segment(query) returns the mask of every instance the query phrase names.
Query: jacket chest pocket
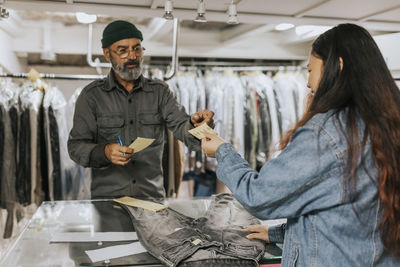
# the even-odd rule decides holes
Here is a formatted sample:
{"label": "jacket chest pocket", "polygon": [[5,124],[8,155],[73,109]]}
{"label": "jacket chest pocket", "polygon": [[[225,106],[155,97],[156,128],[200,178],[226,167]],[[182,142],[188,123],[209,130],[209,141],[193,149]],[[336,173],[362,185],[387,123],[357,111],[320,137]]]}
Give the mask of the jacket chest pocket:
{"label": "jacket chest pocket", "polygon": [[98,142],[101,143],[118,143],[118,135],[122,136],[123,132],[123,128],[125,123],[124,119],[120,117],[100,117],[98,120]]}
{"label": "jacket chest pocket", "polygon": [[157,139],[155,140],[160,141],[163,135],[163,121],[161,115],[158,113],[140,113],[139,115],[138,136],[139,137]]}

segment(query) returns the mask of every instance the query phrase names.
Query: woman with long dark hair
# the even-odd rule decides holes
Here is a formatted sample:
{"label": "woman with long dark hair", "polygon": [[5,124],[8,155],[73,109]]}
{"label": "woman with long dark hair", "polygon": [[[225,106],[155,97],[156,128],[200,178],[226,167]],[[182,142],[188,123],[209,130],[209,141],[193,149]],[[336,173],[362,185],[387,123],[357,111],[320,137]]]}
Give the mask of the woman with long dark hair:
{"label": "woman with long dark hair", "polygon": [[252,169],[231,146],[215,135],[208,135],[203,141],[203,149],[208,156],[214,156],[218,159],[217,177],[228,186],[234,195],[250,213],[261,219],[287,218],[287,225],[263,230],[256,227],[248,227],[253,232],[249,237],[261,238],[271,242],[282,241],[284,236],[283,266],[400,266],[400,93],[374,40],[364,28],[353,24],[340,24],[319,36],[313,44],[308,67],[309,73],[308,86],[311,90],[312,98],[306,112],[297,124],[281,139],[279,156],[266,162],[259,173]]}

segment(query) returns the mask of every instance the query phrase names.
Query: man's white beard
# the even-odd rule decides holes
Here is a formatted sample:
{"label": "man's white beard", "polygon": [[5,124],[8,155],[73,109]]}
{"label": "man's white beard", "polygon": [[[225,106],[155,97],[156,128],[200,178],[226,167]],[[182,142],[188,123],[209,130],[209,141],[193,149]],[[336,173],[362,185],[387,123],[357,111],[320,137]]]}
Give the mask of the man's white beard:
{"label": "man's white beard", "polygon": [[142,73],[143,69],[143,59],[140,60],[142,61],[138,61],[138,63],[136,67],[131,69],[127,69],[123,66],[118,65],[115,61],[111,58],[112,67],[116,74],[117,73],[123,80],[128,81],[133,81],[138,79]]}

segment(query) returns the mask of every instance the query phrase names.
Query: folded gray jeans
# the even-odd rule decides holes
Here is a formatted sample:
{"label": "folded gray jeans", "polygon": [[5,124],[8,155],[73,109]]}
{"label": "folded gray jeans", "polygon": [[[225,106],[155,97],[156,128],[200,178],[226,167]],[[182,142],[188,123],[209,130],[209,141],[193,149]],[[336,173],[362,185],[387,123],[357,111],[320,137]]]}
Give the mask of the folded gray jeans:
{"label": "folded gray jeans", "polygon": [[138,208],[131,207],[123,205],[129,213],[141,244],[155,257],[167,266],[183,266],[187,267],[206,266],[258,266],[258,261],[263,257],[265,248],[265,242],[258,240],[250,240],[245,237],[250,234],[241,227],[247,225],[260,224],[259,220],[251,215],[229,194],[221,194],[214,197],[209,208],[204,216],[196,219],[184,215],[170,208],[158,212],[154,212]]}

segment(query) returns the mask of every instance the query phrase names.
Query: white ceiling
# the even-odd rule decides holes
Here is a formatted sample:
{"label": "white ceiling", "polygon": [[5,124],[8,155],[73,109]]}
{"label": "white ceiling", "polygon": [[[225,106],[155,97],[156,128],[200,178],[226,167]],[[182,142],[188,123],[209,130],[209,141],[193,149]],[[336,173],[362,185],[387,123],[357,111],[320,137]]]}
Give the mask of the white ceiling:
{"label": "white ceiling", "polygon": [[[244,23],[262,23],[275,17],[281,20],[292,18],[296,21],[311,19],[318,21],[333,21],[337,20],[346,21],[389,22],[400,23],[400,16],[398,16],[400,9],[400,0],[278,0],[235,0],[239,15]],[[135,16],[158,17],[162,16],[164,5],[164,0],[115,0],[111,1],[103,0],[32,0],[28,1],[24,0],[0,0],[8,8],[43,11],[69,11],[73,12],[81,10],[90,13],[109,15]],[[230,0],[204,0],[206,4],[206,8],[211,20],[220,21],[226,21],[226,13]],[[189,19],[193,17],[197,7],[198,0],[173,0],[174,9],[176,14],[183,19]],[[254,20],[254,18],[260,19],[263,15],[265,17],[259,21]],[[249,19],[253,16],[253,20]]]}
{"label": "white ceiling", "polygon": [[[292,60],[302,60],[307,58],[310,43],[316,36],[296,35],[295,29],[279,32],[273,29],[279,23],[291,23],[296,26],[309,25],[331,26],[348,22],[362,25],[375,35],[389,33],[400,32],[400,0],[236,0],[240,25],[226,25],[228,5],[232,0],[205,0],[207,23],[203,24],[194,23],[198,0],[173,0],[174,16],[181,20],[181,29],[179,43],[179,56],[194,57],[273,59]],[[107,23],[115,19],[126,19],[136,24],[144,33],[147,56],[171,56],[172,36],[172,22],[161,19],[164,12],[164,0],[53,0],[0,0],[0,5],[14,11],[9,19],[0,21],[0,28],[8,32],[14,40],[13,49],[20,56],[29,53],[43,52],[44,48],[59,54],[87,54],[87,26],[76,22],[74,13],[79,11],[99,15],[98,20],[94,25],[93,47],[95,55],[103,53],[99,46],[102,31]],[[44,38],[47,29],[51,34]]]}

